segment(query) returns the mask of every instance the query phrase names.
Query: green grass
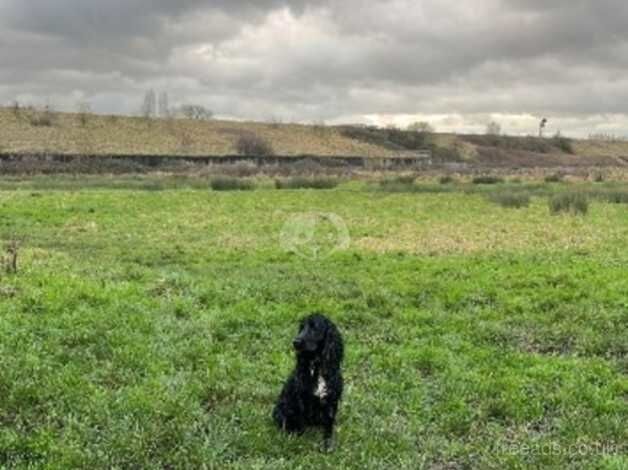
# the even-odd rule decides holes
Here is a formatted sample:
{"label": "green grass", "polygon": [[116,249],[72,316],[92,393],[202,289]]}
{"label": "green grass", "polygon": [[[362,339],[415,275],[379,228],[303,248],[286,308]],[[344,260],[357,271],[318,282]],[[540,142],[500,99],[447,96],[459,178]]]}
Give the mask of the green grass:
{"label": "green grass", "polygon": [[[370,191],[355,182],[330,191],[217,192],[184,182],[87,179],[88,191],[72,180],[38,178],[2,182],[0,194],[0,238],[21,241],[17,274],[0,277],[0,467],[35,468],[471,468],[625,468],[628,412],[628,295],[627,206],[593,199],[586,217],[551,217],[545,198],[533,197],[528,208],[504,211],[485,198],[486,191],[437,193]],[[319,308],[336,320],[346,339],[346,393],[340,410],[337,451],[329,455],[319,452],[320,432],[291,439],[274,430],[270,418],[273,401],[292,366],[290,344],[299,316]],[[305,212],[334,213],[346,223],[351,237],[350,248],[315,260],[283,251],[279,233],[293,215]]]}

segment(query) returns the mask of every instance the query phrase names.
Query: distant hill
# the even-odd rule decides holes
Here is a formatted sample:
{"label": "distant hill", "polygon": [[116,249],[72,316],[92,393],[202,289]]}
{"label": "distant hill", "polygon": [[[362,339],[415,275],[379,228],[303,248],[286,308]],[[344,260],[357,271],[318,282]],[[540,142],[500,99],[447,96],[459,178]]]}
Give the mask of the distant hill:
{"label": "distant hill", "polygon": [[47,115],[42,111],[36,113],[26,110],[17,111],[7,108],[0,108],[0,152],[31,153],[51,152],[93,155],[113,154],[168,155],[237,155],[236,142],[241,136],[255,134],[271,143],[275,154],[287,156],[305,154],[324,156],[340,155],[349,156],[386,157],[394,153],[382,147],[345,137],[336,129],[324,126],[310,126],[291,124],[274,124],[212,120],[206,121],[182,119],[146,119],[138,117],[87,115],[64,113],[53,113]]}
{"label": "distant hill", "polygon": [[429,147],[439,161],[459,161],[491,166],[628,165],[628,142],[611,142],[547,138],[474,135],[435,134],[428,137],[396,129],[381,129],[362,126],[337,126],[286,124],[211,120],[207,121],[184,119],[149,119],[134,117],[68,113],[51,113],[26,109],[0,108],[0,153],[40,153],[99,155],[221,156],[238,154],[236,142],[243,136],[256,135],[270,144],[275,155],[357,156],[377,158],[415,155],[418,149]]}

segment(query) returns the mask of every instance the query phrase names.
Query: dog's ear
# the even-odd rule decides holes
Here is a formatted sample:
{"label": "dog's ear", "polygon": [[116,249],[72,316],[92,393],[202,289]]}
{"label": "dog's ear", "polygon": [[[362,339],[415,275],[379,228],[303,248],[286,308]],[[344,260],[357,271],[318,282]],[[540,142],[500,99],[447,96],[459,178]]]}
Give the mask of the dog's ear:
{"label": "dog's ear", "polygon": [[326,367],[334,369],[339,367],[343,357],[343,344],[341,336],[336,327],[333,323],[329,322],[326,329],[322,356]]}
{"label": "dog's ear", "polygon": [[298,330],[297,333],[300,333],[305,327],[306,321],[307,319],[305,318],[303,318],[299,320]]}

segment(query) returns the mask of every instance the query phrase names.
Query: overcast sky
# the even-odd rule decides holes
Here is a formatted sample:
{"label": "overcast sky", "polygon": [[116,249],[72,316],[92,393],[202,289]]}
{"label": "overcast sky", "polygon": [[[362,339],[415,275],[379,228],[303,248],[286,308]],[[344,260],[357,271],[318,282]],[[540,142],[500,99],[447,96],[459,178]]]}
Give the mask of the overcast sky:
{"label": "overcast sky", "polygon": [[95,111],[105,113],[138,113],[145,90],[168,91],[172,105],[189,102],[206,105],[219,116],[242,119],[295,121],[358,122],[404,125],[416,120],[428,120],[440,131],[483,131],[488,121],[496,119],[509,134],[535,133],[541,116],[550,118],[549,130],[580,137],[596,131],[628,136],[628,1],[622,0],[221,0],[0,0],[0,104],[16,100],[29,104],[50,104],[61,110],[74,110],[79,101],[89,101]]}

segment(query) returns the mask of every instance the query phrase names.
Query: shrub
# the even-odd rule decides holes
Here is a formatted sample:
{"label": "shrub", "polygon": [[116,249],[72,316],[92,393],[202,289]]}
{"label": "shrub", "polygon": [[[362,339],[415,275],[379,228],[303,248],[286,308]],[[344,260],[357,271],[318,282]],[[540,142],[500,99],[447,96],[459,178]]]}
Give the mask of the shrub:
{"label": "shrub", "polygon": [[547,175],[544,179],[544,181],[547,183],[557,183],[562,181],[564,176],[558,173],[553,173],[555,174]]}
{"label": "shrub", "polygon": [[312,178],[294,177],[292,178],[284,179],[275,181],[275,185],[277,189],[332,189],[338,186],[339,182],[337,179],[331,178]]}
{"label": "shrub", "polygon": [[396,179],[386,179],[379,182],[381,190],[386,192],[401,193],[440,193],[451,192],[453,188],[441,185],[427,184],[405,183],[400,182]]}
{"label": "shrub", "polygon": [[459,162],[464,161],[459,146],[442,146],[431,144],[430,149],[432,153],[432,157],[433,161],[442,162]]}
{"label": "shrub", "polygon": [[574,192],[565,192],[552,196],[549,200],[549,207],[551,214],[556,215],[562,213],[570,213],[576,215],[587,215],[589,202],[587,197],[584,193]]}
{"label": "shrub", "polygon": [[428,133],[434,133],[435,131],[434,127],[430,124],[428,122],[422,121],[418,121],[420,122],[415,122],[408,125],[407,130],[413,132]]}
{"label": "shrub", "polygon": [[429,134],[424,132],[412,131],[405,131],[394,127],[384,128],[380,128],[372,126],[368,127],[350,126],[343,126],[339,128],[341,134],[349,138],[381,146],[393,150],[423,150],[429,148]]}
{"label": "shrub", "polygon": [[272,146],[267,140],[255,134],[245,134],[240,136],[236,142],[236,151],[240,154],[246,156],[270,156],[274,154]]}
{"label": "shrub", "polygon": [[487,185],[492,184],[496,184],[503,183],[503,179],[499,177],[487,175],[482,175],[484,176],[478,176],[473,178],[472,183],[475,184],[483,184]]}
{"label": "shrub", "polygon": [[460,138],[464,141],[471,143],[478,146],[495,147],[506,150],[518,150],[539,153],[549,153],[553,151],[554,147],[551,140],[531,136],[523,137],[496,135],[461,135]]}
{"label": "shrub", "polygon": [[489,200],[505,208],[521,208],[528,207],[530,203],[530,194],[523,192],[518,192],[508,191],[506,192],[497,192],[489,195]]}
{"label": "shrub", "polygon": [[628,191],[624,190],[611,190],[598,192],[593,193],[594,196],[601,200],[614,204],[628,204]]}
{"label": "shrub", "polygon": [[441,176],[439,179],[439,184],[443,185],[455,183],[455,179],[452,176],[448,175],[444,175],[446,176]]}
{"label": "shrub", "polygon": [[52,110],[48,105],[41,111],[39,111],[34,109],[30,109],[27,117],[28,121],[32,126],[37,127],[52,127],[55,121],[55,117]]}
{"label": "shrub", "polygon": [[216,191],[252,190],[255,189],[255,185],[252,181],[235,178],[221,177],[216,177],[211,180],[210,183],[211,188]]}
{"label": "shrub", "polygon": [[565,137],[559,136],[561,135],[557,135],[552,138],[552,142],[553,146],[559,148],[562,152],[570,154],[575,154],[574,150],[573,145],[571,140]]}
{"label": "shrub", "polygon": [[180,107],[180,112],[186,119],[197,120],[211,120],[213,117],[213,112],[201,105],[189,104],[185,104]]}
{"label": "shrub", "polygon": [[260,173],[260,169],[255,163],[249,162],[238,162],[231,164],[223,164],[219,166],[219,170],[214,173],[223,176],[236,177],[240,178],[249,177],[256,175]]}
{"label": "shrub", "polygon": [[412,184],[416,181],[416,176],[414,175],[401,175],[391,180],[392,181],[403,184]]}

